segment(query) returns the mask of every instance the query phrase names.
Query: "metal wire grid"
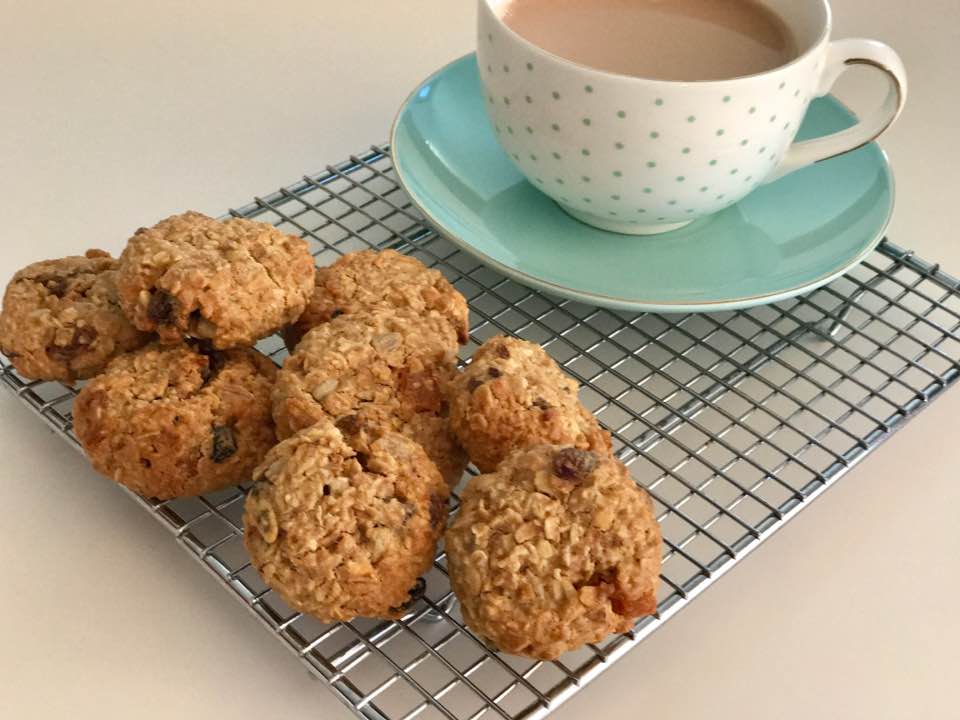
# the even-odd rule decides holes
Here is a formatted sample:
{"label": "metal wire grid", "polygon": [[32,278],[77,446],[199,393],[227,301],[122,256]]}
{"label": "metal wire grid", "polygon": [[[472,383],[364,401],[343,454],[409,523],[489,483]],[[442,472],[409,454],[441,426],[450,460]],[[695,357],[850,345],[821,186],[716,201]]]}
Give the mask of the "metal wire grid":
{"label": "metal wire grid", "polygon": [[[960,284],[938,268],[887,242],[848,275],[804,297],[746,311],[668,316],[616,312],[552,298],[508,280],[456,248],[427,226],[396,182],[387,147],[379,146],[230,213],[269,222],[308,239],[321,266],[343,253],[368,247],[400,249],[441,270],[470,301],[473,326],[464,359],[488,336],[507,332],[539,343],[582,384],[581,398],[613,434],[615,450],[654,498],[666,542],[658,614],[640,621],[633,631],[567,654],[555,662],[537,662],[497,653],[473,636],[464,626],[449,589],[442,551],[426,579],[426,593],[399,622],[365,620],[329,625],[294,612],[262,584],[241,546],[243,489],[233,488],[198,498],[159,502],[133,496],[174,532],[179,541],[273,631],[353,710],[364,718],[542,718],[697,595],[957,379],[960,362]],[[74,390],[58,384],[25,381],[0,357],[3,383],[75,445],[70,413]],[[278,337],[259,344],[278,363],[286,354]]]}

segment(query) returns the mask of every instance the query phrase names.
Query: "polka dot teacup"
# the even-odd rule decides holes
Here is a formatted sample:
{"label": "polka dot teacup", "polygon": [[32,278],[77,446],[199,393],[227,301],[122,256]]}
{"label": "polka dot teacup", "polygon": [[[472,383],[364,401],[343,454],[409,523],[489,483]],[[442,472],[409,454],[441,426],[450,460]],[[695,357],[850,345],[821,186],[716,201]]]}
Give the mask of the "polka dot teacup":
{"label": "polka dot teacup", "polygon": [[[572,216],[592,226],[627,234],[651,234],[672,230],[735,203],[757,187],[804,166],[854,149],[872,140],[892,123],[905,102],[907,83],[902,61],[890,47],[870,40],[829,41],[831,21],[827,0],[764,0],[790,27],[801,49],[799,57],[783,66],[765,73],[721,81],[683,82],[652,80],[609,73],[578,65],[538,48],[507,27],[500,17],[509,0],[479,0],[478,61],[487,109],[500,144],[532,184],[559,203]],[[805,142],[792,142],[812,98],[826,94],[843,69],[850,64],[868,64],[886,72],[891,89],[882,107],[847,131]]]}

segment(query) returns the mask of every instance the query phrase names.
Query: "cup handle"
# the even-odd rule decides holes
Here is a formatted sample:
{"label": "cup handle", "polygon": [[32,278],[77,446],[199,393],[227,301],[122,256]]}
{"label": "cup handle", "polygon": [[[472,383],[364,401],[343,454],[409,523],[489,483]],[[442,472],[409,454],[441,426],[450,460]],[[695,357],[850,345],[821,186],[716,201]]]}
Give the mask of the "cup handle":
{"label": "cup handle", "polygon": [[863,39],[846,39],[831,43],[816,95],[821,96],[826,95],[843,71],[854,65],[867,65],[881,70],[886,76],[890,85],[888,93],[881,107],[862,119],[852,127],[823,137],[793,143],[787,151],[782,162],[766,182],[771,182],[805,166],[855,150],[873,141],[891,126],[902,110],[907,96],[907,76],[902,60],[892,48],[878,41]]}

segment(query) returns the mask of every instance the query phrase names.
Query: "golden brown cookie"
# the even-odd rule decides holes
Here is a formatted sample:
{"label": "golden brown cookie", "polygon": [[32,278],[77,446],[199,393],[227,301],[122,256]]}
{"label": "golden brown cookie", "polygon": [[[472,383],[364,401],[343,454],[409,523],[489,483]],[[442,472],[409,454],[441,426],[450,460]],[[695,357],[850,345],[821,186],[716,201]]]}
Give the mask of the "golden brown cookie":
{"label": "golden brown cookie", "polygon": [[116,262],[107,252],[89,249],[85,256],[73,256],[34,263],[17,272],[7,287],[0,316],[0,348],[21,375],[32,379],[57,380],[69,383],[95,375],[116,355],[143,346],[150,337],[132,326],[119,307],[114,279]]}
{"label": "golden brown cookie", "polygon": [[286,361],[278,376],[274,397],[274,414],[278,435],[282,438],[324,419],[387,428],[404,434],[420,443],[451,485],[459,481],[466,464],[466,457],[449,428],[445,387],[455,373],[456,334],[446,318],[435,312],[422,315],[409,310],[377,310],[340,316],[309,331]]}
{"label": "golden brown cookie", "polygon": [[453,380],[450,391],[450,424],[474,464],[483,472],[492,472],[503,458],[518,449],[538,443],[567,444],[586,450],[609,452],[611,444],[609,435],[579,401],[577,383],[565,374],[540,346],[519,339],[497,336],[486,341],[474,354],[471,362],[464,371]]}
{"label": "golden brown cookie", "polygon": [[368,250],[346,254],[330,266],[319,268],[316,273],[315,289],[307,308],[296,322],[284,330],[284,339],[291,352],[309,329],[341,315],[376,309],[407,309],[420,313],[435,311],[450,321],[461,344],[467,342],[469,330],[467,302],[439,271],[428,268],[414,258],[388,249],[379,252]]}
{"label": "golden brown cookie", "polygon": [[75,433],[96,470],[144,496],[163,499],[201,494],[248,480],[251,472],[276,440],[270,410],[270,395],[277,369],[271,361],[251,348],[212,352],[193,345],[164,346],[154,343],[136,352],[116,357],[104,372],[88,383],[74,400],[73,415]]}
{"label": "golden brown cookie", "polygon": [[633,482],[624,466],[612,457],[570,447],[539,445],[511,454],[494,473],[473,477],[461,495],[460,510],[444,537],[451,584],[460,602],[465,623],[505,652],[543,659],[553,659],[586,643],[597,642],[610,633],[629,631],[637,617],[654,613],[661,558],[661,533],[648,495]]}
{"label": "golden brown cookie", "polygon": [[326,621],[349,620],[357,616],[399,618],[419,591],[418,577],[429,569],[445,523],[448,489],[438,471],[419,445],[398,433],[371,431],[366,440],[351,443],[326,419],[274,446],[254,474],[255,482],[247,497],[244,517],[245,543],[253,563],[264,579],[293,608]]}
{"label": "golden brown cookie", "polygon": [[166,218],[151,228],[141,228],[129,241],[119,260],[117,284],[121,304],[135,326],[143,330],[157,332],[163,342],[175,343],[187,337],[210,340],[215,348],[222,349],[250,345],[296,319],[302,313],[313,290],[314,266],[306,241],[282,233],[271,225],[240,219],[219,222],[194,211]]}

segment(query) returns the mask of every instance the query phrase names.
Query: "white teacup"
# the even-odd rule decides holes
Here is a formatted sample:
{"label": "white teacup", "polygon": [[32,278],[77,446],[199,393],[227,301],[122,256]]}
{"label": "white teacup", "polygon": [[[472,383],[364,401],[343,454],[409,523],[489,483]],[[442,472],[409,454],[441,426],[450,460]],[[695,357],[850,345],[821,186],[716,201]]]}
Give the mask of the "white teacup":
{"label": "white teacup", "polygon": [[[882,43],[859,38],[830,42],[831,12],[827,0],[760,0],[785,21],[798,45],[799,55],[790,62],[769,72],[722,81],[682,82],[654,80],[611,73],[576,64],[537,47],[505,25],[501,17],[510,0],[478,0],[478,60],[488,111],[501,145],[532,184],[559,203],[572,216],[592,226],[626,234],[653,234],[675,229],[734,204],[758,186],[810,164],[853,150],[877,138],[895,119],[905,103],[908,79],[897,52]],[[813,140],[792,142],[812,98],[826,94],[847,65],[866,64],[884,71],[891,87],[882,106],[847,130]]]}

